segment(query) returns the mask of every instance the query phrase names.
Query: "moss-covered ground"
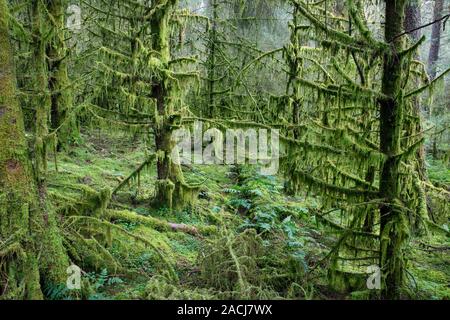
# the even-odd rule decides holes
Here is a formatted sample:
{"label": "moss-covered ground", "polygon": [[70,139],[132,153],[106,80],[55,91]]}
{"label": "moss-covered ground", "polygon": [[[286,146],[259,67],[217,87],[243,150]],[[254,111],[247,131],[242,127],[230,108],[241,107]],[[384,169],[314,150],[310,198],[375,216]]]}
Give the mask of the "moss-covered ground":
{"label": "moss-covered ground", "polygon": [[[155,166],[151,165],[141,175],[139,181],[133,181],[111,197],[104,212],[122,212],[123,220],[116,215],[110,222],[120,227],[122,231],[111,230],[111,238],[105,246],[107,259],[84,256],[72,257],[83,270],[83,290],[75,293],[59,288],[47,288],[46,293],[49,299],[73,298],[98,299],[225,299],[244,298],[313,299],[357,299],[373,297],[375,293],[362,289],[352,292],[337,292],[329,287],[327,276],[328,261],[325,257],[338,239],[331,230],[326,229],[315,220],[314,212],[320,205],[320,199],[305,195],[292,197],[283,193],[283,180],[279,177],[263,177],[250,167],[200,166],[182,168],[188,182],[201,183],[202,188],[196,205],[181,212],[152,207],[151,202],[154,192]],[[106,189],[112,190],[142,163],[151,151],[131,138],[120,134],[112,136],[104,132],[93,130],[82,135],[83,142],[58,154],[57,162],[49,165],[48,182],[50,199],[56,209],[65,210],[69,207],[76,211],[76,201],[88,193],[94,194]],[[450,272],[449,239],[445,234],[414,238],[409,247],[408,287],[410,295],[422,299],[450,299]],[[449,169],[443,165],[429,162],[431,179],[437,171],[447,173]],[[161,227],[170,223],[188,227],[199,232],[188,232]],[[148,218],[145,222],[127,219],[129,213]],[[69,230],[70,224],[62,220],[63,230]],[[440,183],[449,185],[450,180],[441,179]]]}

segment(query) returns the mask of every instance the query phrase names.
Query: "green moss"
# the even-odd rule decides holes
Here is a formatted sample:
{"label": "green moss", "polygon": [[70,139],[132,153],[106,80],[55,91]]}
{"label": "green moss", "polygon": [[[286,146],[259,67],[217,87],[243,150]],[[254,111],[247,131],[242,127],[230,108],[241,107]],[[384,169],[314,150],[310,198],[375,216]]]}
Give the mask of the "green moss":
{"label": "green moss", "polygon": [[[0,229],[2,238],[23,230],[23,237],[20,241],[24,256],[23,265],[18,264],[12,280],[11,287],[14,287],[14,281],[21,281],[21,277],[25,278],[24,284],[27,286],[25,295],[29,298],[35,298],[42,297],[39,281],[47,281],[62,282],[67,262],[61,243],[61,239],[55,224],[53,212],[47,210],[45,203],[45,194],[40,192],[38,197],[38,190],[35,185],[31,170],[31,164],[28,158],[22,116],[14,92],[16,83],[15,83],[12,60],[3,55],[7,52],[12,53],[7,40],[8,30],[2,29],[2,36],[0,42],[0,51],[5,59],[0,62],[6,64],[2,70],[10,70],[0,81],[1,105],[6,105],[8,109],[6,117],[3,113],[0,119],[0,139],[3,145],[9,147],[2,150],[0,157],[0,168],[2,172],[0,182],[0,187],[8,197],[3,197],[1,206],[5,210],[0,218]],[[38,243],[45,249],[38,251],[41,253],[38,264],[35,251]],[[38,148],[38,157],[43,153],[44,143],[39,139]],[[6,4],[1,2],[2,14],[8,15]],[[5,18],[2,17],[0,28],[7,28]],[[38,266],[42,268],[43,272],[39,272]],[[14,265],[14,259],[11,258],[11,264]],[[11,143],[4,139],[12,139]],[[8,93],[4,91],[8,88]]]}

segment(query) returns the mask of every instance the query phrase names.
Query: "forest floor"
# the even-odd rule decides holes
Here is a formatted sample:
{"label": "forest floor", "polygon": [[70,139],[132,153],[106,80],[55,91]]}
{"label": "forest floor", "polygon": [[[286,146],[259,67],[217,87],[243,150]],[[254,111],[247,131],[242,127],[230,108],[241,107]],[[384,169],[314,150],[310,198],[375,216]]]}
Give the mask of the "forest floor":
{"label": "forest floor", "polygon": [[[106,211],[115,213],[111,221],[129,233],[138,236],[133,238],[126,233],[114,231],[102,259],[78,252],[76,262],[84,271],[83,282],[88,288],[80,296],[86,299],[219,299],[274,298],[301,299],[366,299],[372,297],[374,293],[363,288],[354,288],[353,292],[341,293],[328,286],[326,256],[338,239],[334,233],[319,224],[314,215],[320,206],[320,199],[306,195],[293,197],[284,195],[282,178],[260,176],[250,167],[198,166],[184,169],[187,181],[201,183],[202,187],[199,199],[194,207],[181,212],[151,208],[151,200],[154,190],[155,166],[151,165],[139,179],[113,196]],[[111,136],[93,129],[89,134],[82,135],[84,142],[57,156],[57,171],[54,164],[49,165],[49,196],[57,209],[62,209],[72,199],[81,198],[86,191],[98,192],[106,188],[113,189],[146,159],[143,145],[121,135]],[[450,299],[450,240],[443,234],[412,239],[409,249],[409,278],[412,296],[424,299]],[[441,184],[450,183],[450,169],[439,163],[432,163],[430,176],[448,177]],[[73,294],[47,287],[47,296],[51,299],[71,298]],[[179,231],[160,227],[168,223],[190,227]],[[145,220],[127,219],[131,214],[136,214]],[[145,238],[149,243],[140,241],[139,237]]]}

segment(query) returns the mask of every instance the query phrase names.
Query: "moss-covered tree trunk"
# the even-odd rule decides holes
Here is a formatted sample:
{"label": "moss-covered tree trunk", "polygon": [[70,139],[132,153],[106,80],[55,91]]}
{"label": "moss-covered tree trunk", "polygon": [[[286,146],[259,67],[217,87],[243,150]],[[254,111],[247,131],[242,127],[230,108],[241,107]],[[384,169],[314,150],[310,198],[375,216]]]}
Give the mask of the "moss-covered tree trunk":
{"label": "moss-covered tree trunk", "polygon": [[[441,39],[441,35],[442,21],[440,21],[433,24],[432,28],[431,43],[429,52],[428,63],[428,72],[431,79],[435,79],[437,72],[437,64],[439,57]],[[443,12],[444,0],[435,0],[433,12],[433,18],[435,21],[441,18]]]}
{"label": "moss-covered tree trunk", "polygon": [[[4,116],[0,120],[4,122],[1,128],[2,166],[1,182],[2,198],[0,205],[2,212],[1,227],[2,238],[8,241],[18,236],[19,241],[11,244],[18,247],[12,247],[18,257],[27,257],[25,261],[20,261],[17,265],[17,271],[26,268],[24,275],[20,275],[24,280],[19,278],[15,279],[16,275],[8,276],[12,290],[16,290],[13,297],[38,298],[42,296],[39,283],[46,285],[51,283],[56,285],[65,283],[68,258],[62,244],[62,239],[58,228],[55,214],[48,206],[46,199],[46,186],[45,182],[49,112],[49,98],[47,84],[45,46],[43,27],[43,9],[41,1],[33,1],[31,10],[33,19],[32,30],[35,57],[34,64],[34,105],[36,109],[34,149],[34,172],[28,149],[28,145],[26,141],[22,114],[16,98],[16,88],[14,70],[10,47],[8,41],[6,4],[2,3],[2,28],[1,32],[2,40],[2,66],[0,70],[6,70],[2,78],[1,103]],[[30,284],[31,288],[22,293],[20,286],[26,283],[31,275],[36,283]],[[19,287],[14,289],[14,283],[16,279]],[[14,275],[15,270],[10,268]]]}
{"label": "moss-covered tree trunk", "polygon": [[[173,127],[177,117],[174,104],[176,91],[172,82],[173,81],[165,71],[161,71],[159,77],[155,77],[152,87],[152,96],[156,102],[156,112],[155,143],[156,147],[157,165],[156,201],[161,205],[171,208],[180,208],[189,202],[190,193],[184,181],[180,165],[174,163],[171,156],[174,145],[172,138]],[[170,36],[171,32],[170,17],[177,3],[177,0],[160,0],[154,2],[152,6],[154,12],[151,17],[150,22],[152,41],[152,49],[158,53],[158,58],[163,70],[168,70],[171,57],[170,48]]]}
{"label": "moss-covered tree trunk", "polygon": [[[414,221],[413,228],[416,233],[421,230],[420,227],[423,218],[427,218],[426,199],[426,193],[420,181],[427,181],[428,177],[425,158],[426,157],[425,144],[421,144],[416,153],[416,163],[415,165],[417,169],[419,181],[415,183],[418,195],[423,195],[424,200],[423,207],[423,212],[421,208],[417,209],[420,213],[413,218]],[[405,7],[405,12],[404,27],[405,31],[412,30],[416,30],[408,34],[410,39],[414,43],[418,42],[422,35],[420,27],[422,25],[421,18],[420,4],[418,0],[408,2]],[[411,122],[407,128],[407,136],[412,136],[417,135],[421,138],[423,138],[423,128],[422,123],[423,119],[422,114],[421,101],[419,97],[413,97],[411,100],[414,116],[417,120]],[[420,61],[420,55],[417,51],[414,58],[418,61]],[[419,85],[419,81],[415,80],[414,84],[417,88]],[[422,205],[422,201],[419,201],[420,205]]]}
{"label": "moss-covered tree trunk", "polygon": [[[292,82],[292,122],[295,126],[300,124],[300,114],[301,108],[303,104],[303,99],[301,89],[301,85],[298,79],[303,77],[303,60],[301,57],[301,48],[302,46],[297,28],[301,23],[300,14],[297,7],[294,8],[294,24],[291,31],[291,41],[290,54],[292,61],[289,61],[291,77],[290,82]],[[300,139],[300,132],[299,128],[293,128],[293,135],[294,139]]]}
{"label": "moss-covered tree trunk", "polygon": [[15,298],[20,297],[32,299],[43,298],[39,282],[39,274],[36,255],[30,233],[31,212],[36,206],[34,191],[29,186],[34,184],[25,135],[23,117],[16,95],[16,81],[13,63],[13,56],[8,34],[8,10],[6,0],[0,0],[0,143],[1,147],[0,152],[0,241],[1,245],[0,256],[0,293],[6,298]]}
{"label": "moss-covered tree trunk", "polygon": [[35,139],[34,143],[35,159],[35,170],[39,181],[45,178],[47,167],[47,161],[49,142],[48,136],[49,132],[48,126],[50,114],[50,108],[51,102],[50,97],[50,93],[48,89],[48,82],[46,60],[46,32],[44,16],[45,12],[43,4],[40,0],[33,0],[31,4],[32,20],[33,56],[33,88],[34,90],[33,105],[35,109]]}
{"label": "moss-covered tree trunk", "polygon": [[[421,24],[421,17],[420,6],[419,1],[412,1],[407,3],[405,9],[405,17],[404,26],[405,30],[417,30],[409,34],[409,38],[414,42],[420,41],[421,36],[421,32],[420,28]],[[419,175],[422,180],[428,180],[427,173],[425,161],[425,145],[423,144],[417,152],[417,158]],[[423,132],[421,116],[421,110],[420,99],[417,97],[413,97],[413,103],[415,116],[421,120],[416,123],[415,132],[411,132],[410,136],[411,135]],[[415,59],[420,61],[420,55],[416,53]]]}
{"label": "moss-covered tree trunk", "polygon": [[380,264],[382,269],[383,283],[383,296],[390,299],[399,297],[399,290],[403,283],[405,265],[403,248],[408,236],[408,224],[406,214],[401,208],[400,195],[400,179],[399,175],[402,129],[404,118],[404,102],[402,94],[402,82],[405,69],[404,62],[399,54],[403,49],[403,37],[397,37],[403,30],[405,0],[386,1],[386,7],[385,42],[390,43],[390,47],[385,54],[382,84],[382,92],[387,97],[380,101],[380,138],[381,150],[385,156],[385,161],[382,167],[379,190],[385,204],[381,206],[380,213],[381,217],[380,244],[381,258]]}
{"label": "moss-covered tree trunk", "polygon": [[46,0],[47,10],[51,18],[50,24],[51,28],[52,36],[46,47],[47,59],[49,74],[49,88],[51,95],[51,126],[53,130],[57,130],[58,144],[58,148],[63,147],[69,143],[77,131],[75,122],[71,121],[74,117],[69,117],[73,104],[73,97],[69,79],[67,66],[68,62],[68,52],[65,41],[66,36],[65,25],[64,5],[66,1],[62,0]]}
{"label": "moss-covered tree trunk", "polygon": [[56,252],[55,248],[63,249],[61,243],[57,241],[51,228],[45,227],[55,223],[50,216],[42,211],[38,193],[34,178],[26,139],[22,113],[16,95],[16,82],[12,50],[8,36],[8,8],[5,0],[0,0],[0,143],[1,147],[0,154],[0,289],[3,298],[12,298],[39,299],[43,297],[40,282],[44,273],[39,271],[40,267],[45,270],[45,280],[63,282],[63,271],[56,276],[58,270],[65,271],[66,265],[60,265],[68,261],[58,259],[57,255],[49,254]]}
{"label": "moss-covered tree trunk", "polygon": [[[293,3],[293,22],[290,26],[290,42],[285,46],[284,57],[289,67],[289,74],[288,83],[286,89],[286,94],[289,95],[290,113],[291,111],[290,117],[293,125],[300,125],[300,114],[303,103],[302,86],[298,79],[303,77],[303,66],[304,62],[301,53],[302,47],[297,26],[301,24],[301,15],[297,3]],[[288,173],[286,176],[285,188],[285,192],[292,195],[296,194],[299,191],[297,186],[292,182]],[[299,127],[293,127],[291,133],[293,138],[299,140],[301,137],[301,131]]]}
{"label": "moss-covered tree trunk", "polygon": [[211,17],[212,21],[211,30],[209,31],[208,56],[207,66],[208,70],[208,114],[210,118],[213,118],[215,114],[215,93],[216,71],[216,53],[217,31],[218,9],[218,5],[216,0],[210,0],[208,5],[212,11]]}

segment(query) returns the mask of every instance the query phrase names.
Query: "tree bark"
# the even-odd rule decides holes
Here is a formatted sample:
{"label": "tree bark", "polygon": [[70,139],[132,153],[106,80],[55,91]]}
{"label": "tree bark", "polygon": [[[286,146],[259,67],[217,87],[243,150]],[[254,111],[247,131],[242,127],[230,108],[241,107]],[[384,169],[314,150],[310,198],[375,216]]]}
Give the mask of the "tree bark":
{"label": "tree bark", "polygon": [[[419,28],[421,25],[421,14],[419,4],[418,2],[408,2],[405,8],[405,20],[404,24],[405,30],[411,30]],[[421,180],[428,180],[426,167],[425,160],[425,147],[423,144],[419,149],[417,153],[418,169]],[[416,96],[413,100],[414,109],[416,117],[420,118],[416,126],[415,131],[410,134],[412,135],[422,131],[422,121],[420,101]],[[417,42],[421,38],[422,34],[420,29],[419,29],[409,34],[409,36],[412,42]],[[417,60],[421,60],[418,53],[415,58]],[[417,87],[420,84],[416,83]]]}
{"label": "tree bark", "polygon": [[214,94],[216,78],[216,74],[215,70],[216,66],[216,53],[217,31],[217,23],[218,15],[217,0],[209,0],[209,5],[212,11],[212,22],[211,29],[209,33],[209,49],[207,66],[208,66],[208,102],[209,114],[210,118],[214,117],[216,107],[215,104],[215,94]]}
{"label": "tree bark", "polygon": [[46,47],[47,60],[49,75],[49,88],[51,96],[51,126],[53,130],[58,130],[57,134],[58,140],[58,149],[65,146],[69,143],[76,133],[76,124],[69,115],[72,109],[73,103],[73,97],[68,75],[67,60],[68,52],[65,41],[66,36],[65,27],[64,0],[46,0],[47,11],[52,17],[51,25],[52,31],[52,36]]}
{"label": "tree bark", "polygon": [[[177,119],[174,108],[176,101],[176,92],[170,79],[163,72],[158,79],[154,79],[151,95],[156,102],[157,116],[155,130],[155,139],[157,163],[156,202],[171,209],[176,209],[181,208],[190,202],[190,192],[189,187],[185,184],[180,165],[175,164],[172,160],[171,154],[174,146],[174,141],[172,141],[172,134],[175,123]],[[158,57],[164,69],[168,69],[171,57],[170,50],[170,14],[177,4],[177,0],[170,0],[166,1],[160,0],[154,2],[153,7],[156,11],[151,18],[150,24],[152,40],[152,49],[159,53]]]}
{"label": "tree bark", "polygon": [[[43,299],[41,284],[49,284],[58,285],[65,282],[68,259],[64,249],[54,213],[46,207],[45,184],[37,183],[35,178],[37,174],[33,170],[24,128],[23,115],[17,97],[17,88],[12,49],[10,44],[8,22],[9,17],[8,8],[6,0],[0,0],[0,146],[0,206],[0,291],[2,298],[13,299]],[[33,1],[32,11],[37,18],[40,8],[39,1]],[[36,23],[32,27],[37,29],[40,24]],[[35,130],[42,133],[42,127]],[[38,91],[41,96],[46,95]],[[39,46],[39,51],[44,47]]]}
{"label": "tree bark", "polygon": [[9,39],[8,21],[9,17],[6,0],[0,0],[0,143],[2,147],[0,151],[0,241],[2,245],[0,252],[0,291],[2,298],[15,299],[39,299],[43,298],[41,283],[48,283],[59,284],[65,281],[65,269],[69,263],[64,251],[54,215],[45,208],[45,197],[40,196],[41,190],[35,180],[26,138],[22,112],[17,99],[17,87],[12,55],[12,49]]}
{"label": "tree bark", "polygon": [[[431,43],[428,60],[428,73],[431,80],[435,79],[437,72],[437,64],[439,57],[441,36],[442,20],[433,24],[432,28]],[[442,17],[444,0],[435,0],[433,15],[433,19],[436,20],[440,19]]]}
{"label": "tree bark", "polygon": [[418,0],[414,1],[414,0],[408,2],[405,7],[405,16],[404,27],[405,31],[418,29],[408,34],[413,42],[417,42],[421,38],[422,34],[420,27],[422,22],[422,20],[419,2]]}
{"label": "tree bark", "polygon": [[42,295],[39,280],[39,272],[36,253],[30,234],[31,223],[33,211],[37,208],[36,189],[29,187],[34,185],[31,163],[28,152],[22,112],[16,97],[16,80],[13,62],[12,48],[10,44],[8,23],[9,15],[6,0],[0,0],[0,143],[1,147],[0,152],[0,241],[2,245],[0,252],[0,292],[3,297],[12,299],[17,298],[40,299]]}
{"label": "tree bark", "polygon": [[[420,27],[422,25],[420,7],[418,1],[411,1],[406,4],[405,11],[405,16],[404,27],[405,31],[410,30],[416,30],[408,34],[411,42],[415,43],[421,38],[422,34]],[[408,136],[419,134],[421,139],[423,137],[422,130],[423,132],[422,121],[423,121],[422,110],[419,97],[413,97],[412,101],[414,116],[418,119],[409,125],[408,132]],[[416,153],[416,159],[417,163],[416,165],[418,174],[421,181],[428,181],[428,177],[425,158],[426,157],[425,146],[423,143],[418,149]],[[420,230],[421,219],[418,217],[414,217],[414,229],[416,232]],[[421,184],[417,184],[417,188],[420,188],[420,194],[425,194],[425,191]],[[418,80],[415,80],[414,84],[417,88],[420,85]],[[420,56],[418,52],[415,57],[416,60],[420,61]],[[417,212],[421,212],[420,208]]]}
{"label": "tree bark", "polygon": [[33,86],[34,92],[33,105],[35,109],[35,135],[34,148],[35,154],[34,158],[35,162],[35,171],[39,180],[45,179],[47,168],[47,161],[49,141],[48,137],[49,131],[48,127],[50,114],[50,108],[51,102],[50,97],[50,93],[48,89],[48,81],[46,61],[46,28],[43,15],[45,11],[41,0],[34,0],[31,2],[32,22],[33,54],[34,54],[33,65]]}
{"label": "tree bark", "polygon": [[382,92],[387,97],[380,101],[380,138],[381,150],[385,155],[385,160],[381,170],[380,185],[379,190],[384,202],[380,209],[381,223],[380,228],[380,265],[382,269],[383,283],[382,293],[384,298],[392,299],[399,298],[400,292],[403,282],[405,263],[403,253],[403,247],[408,236],[407,219],[404,212],[397,204],[400,198],[399,172],[400,164],[401,142],[404,113],[404,102],[401,94],[404,69],[402,58],[399,54],[404,48],[402,37],[391,40],[403,31],[405,0],[386,1],[386,7],[385,42],[391,44],[389,51],[385,53],[382,84]]}

